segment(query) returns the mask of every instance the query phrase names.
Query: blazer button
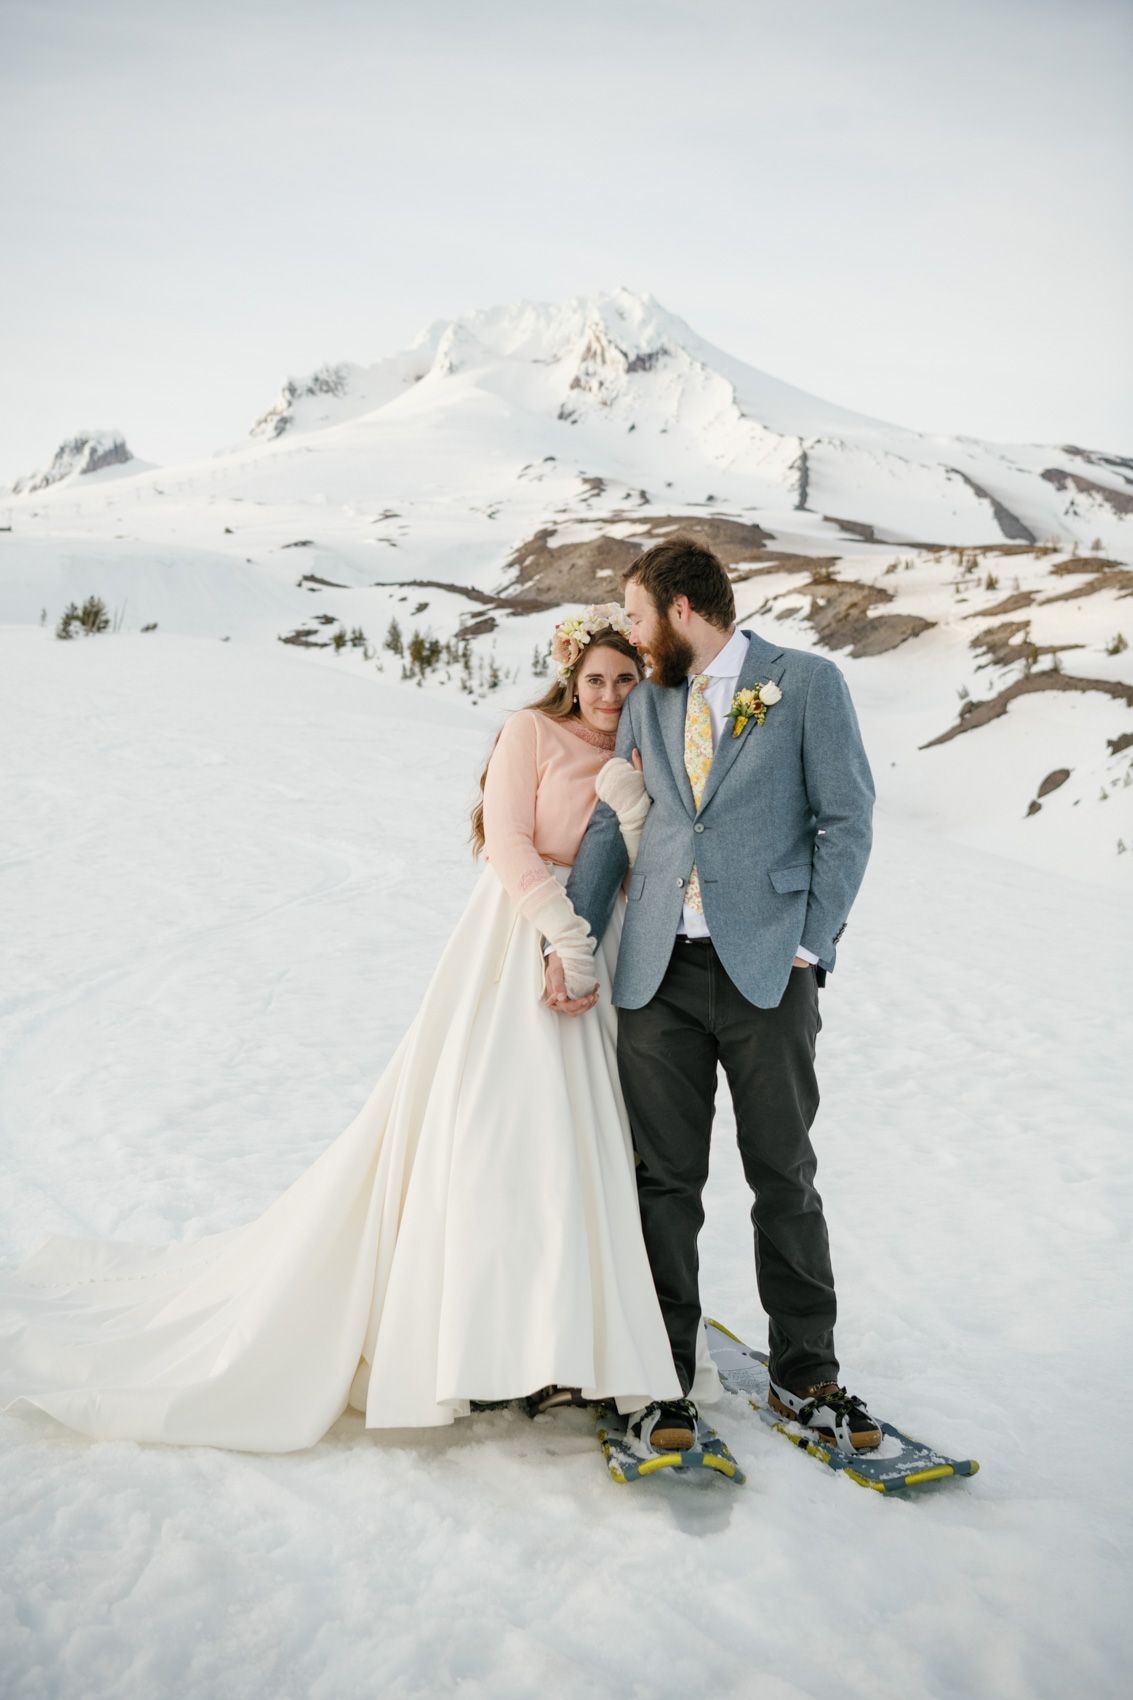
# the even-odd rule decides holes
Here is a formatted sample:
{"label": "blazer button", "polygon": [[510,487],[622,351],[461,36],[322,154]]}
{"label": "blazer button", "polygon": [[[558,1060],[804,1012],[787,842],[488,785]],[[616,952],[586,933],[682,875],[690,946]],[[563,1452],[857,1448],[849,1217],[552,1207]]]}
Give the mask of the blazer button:
{"label": "blazer button", "polygon": [[684,879],[682,877],[678,877],[676,881],[678,887],[683,887],[685,883]]}
{"label": "blazer button", "polygon": [[694,823],[694,832],[698,833],[702,833],[704,831],[704,827],[702,823]]}

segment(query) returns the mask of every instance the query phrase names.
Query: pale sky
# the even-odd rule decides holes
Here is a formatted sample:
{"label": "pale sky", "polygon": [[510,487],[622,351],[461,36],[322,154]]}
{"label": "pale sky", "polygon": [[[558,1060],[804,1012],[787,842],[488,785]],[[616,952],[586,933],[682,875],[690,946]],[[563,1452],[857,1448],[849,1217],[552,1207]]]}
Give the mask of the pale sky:
{"label": "pale sky", "polygon": [[1133,452],[1133,220],[1133,2],[1116,0],[493,0],[0,0],[0,484],[47,462],[59,442],[79,428],[119,427],[139,457],[165,463],[207,453],[242,438],[288,377],[337,359],[367,362],[406,345],[427,321],[518,299],[552,300],[620,284],[647,291],[733,355],[832,401],[915,428]]}

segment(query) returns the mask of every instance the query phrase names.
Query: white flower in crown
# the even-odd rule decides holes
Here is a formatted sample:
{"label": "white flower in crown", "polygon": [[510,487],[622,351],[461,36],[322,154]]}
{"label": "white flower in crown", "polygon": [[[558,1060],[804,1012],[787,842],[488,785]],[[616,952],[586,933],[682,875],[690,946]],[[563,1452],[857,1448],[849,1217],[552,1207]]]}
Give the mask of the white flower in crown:
{"label": "white flower in crown", "polygon": [[628,639],[630,630],[629,621],[621,605],[616,602],[589,605],[582,614],[569,616],[555,625],[551,653],[560,680],[566,682],[584,649],[599,630],[610,628]]}

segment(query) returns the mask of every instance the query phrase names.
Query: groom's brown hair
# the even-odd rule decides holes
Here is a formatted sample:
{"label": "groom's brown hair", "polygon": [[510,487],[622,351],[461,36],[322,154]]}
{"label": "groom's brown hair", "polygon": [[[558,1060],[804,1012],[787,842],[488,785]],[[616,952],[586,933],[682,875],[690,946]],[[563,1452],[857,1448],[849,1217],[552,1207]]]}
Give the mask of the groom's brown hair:
{"label": "groom's brown hair", "polygon": [[735,623],[735,601],[731,583],[721,562],[711,550],[687,534],[678,534],[647,550],[623,572],[623,583],[638,582],[647,590],[659,612],[664,615],[678,595],[686,595],[693,610],[713,625],[726,629]]}

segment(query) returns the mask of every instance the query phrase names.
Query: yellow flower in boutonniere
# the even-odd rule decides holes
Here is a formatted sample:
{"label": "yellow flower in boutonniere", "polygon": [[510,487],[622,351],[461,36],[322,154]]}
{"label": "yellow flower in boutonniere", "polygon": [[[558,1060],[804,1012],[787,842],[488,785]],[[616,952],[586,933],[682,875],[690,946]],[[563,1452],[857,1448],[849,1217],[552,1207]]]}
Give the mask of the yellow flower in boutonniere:
{"label": "yellow flower in boutonniere", "polygon": [[754,719],[757,725],[762,725],[769,707],[781,700],[782,692],[776,683],[770,681],[736,692],[726,718],[734,721],[732,737],[740,737],[749,720]]}

